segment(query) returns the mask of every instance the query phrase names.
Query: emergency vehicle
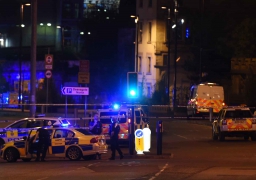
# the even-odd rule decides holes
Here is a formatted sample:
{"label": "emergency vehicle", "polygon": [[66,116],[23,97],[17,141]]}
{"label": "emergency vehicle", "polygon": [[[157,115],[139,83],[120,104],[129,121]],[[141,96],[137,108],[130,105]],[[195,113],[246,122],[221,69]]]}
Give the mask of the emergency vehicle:
{"label": "emergency vehicle", "polygon": [[245,140],[248,140],[250,136],[252,141],[256,141],[256,119],[252,114],[249,107],[224,107],[219,113],[218,118],[213,121],[212,126],[212,136],[213,140],[217,140],[224,141],[226,136],[227,137],[244,137]]}
{"label": "emergency vehicle", "polygon": [[[82,156],[85,159],[92,155],[99,155],[107,153],[108,149],[108,145],[106,143],[104,136],[98,136],[91,134],[88,130],[84,128],[66,127],[52,127],[47,129],[50,135],[50,144],[46,156],[47,158],[56,157],[64,158],[66,157],[71,160],[80,160]],[[2,146],[0,154],[1,158],[2,158],[8,162],[14,162],[18,160],[16,159],[21,159],[26,162],[32,160],[30,159],[36,158],[36,153],[38,140],[33,144],[33,139],[35,136],[37,130],[35,128],[34,130],[30,130],[29,134],[21,139],[16,141],[12,141],[5,144]]]}
{"label": "emergency vehicle", "polygon": [[[131,121],[132,113],[132,109],[128,107],[122,107],[120,108],[98,109],[97,113],[98,112],[100,120],[102,124],[102,135],[105,135],[107,142],[110,138],[110,126],[112,123],[112,118],[117,118],[120,126],[119,139],[120,141],[129,142],[129,130]],[[147,126],[148,124],[149,123],[145,113],[144,112],[141,108],[134,108],[134,120],[135,130],[139,128],[143,128]]]}
{"label": "emergency vehicle", "polygon": [[194,116],[202,116],[209,115],[209,107],[213,108],[213,113],[217,114],[223,107],[225,105],[224,100],[224,91],[223,86],[221,86],[215,83],[200,83],[202,84],[195,85],[191,87],[189,100],[187,106],[187,117]]}
{"label": "emergency vehicle", "polygon": [[0,146],[10,141],[17,140],[21,139],[22,138],[27,135],[31,129],[36,129],[40,127],[50,126],[55,125],[65,126],[69,126],[70,124],[68,120],[58,117],[35,117],[30,118],[24,118],[16,121],[12,123],[4,128],[0,128]]}

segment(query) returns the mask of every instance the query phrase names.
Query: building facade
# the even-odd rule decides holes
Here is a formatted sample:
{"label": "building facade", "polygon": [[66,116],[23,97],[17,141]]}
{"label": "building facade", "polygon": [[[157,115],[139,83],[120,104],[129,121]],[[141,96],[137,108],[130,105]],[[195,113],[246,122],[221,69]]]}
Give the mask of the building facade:
{"label": "building facade", "polygon": [[[188,59],[191,54],[185,44],[186,38],[189,38],[189,28],[184,17],[178,15],[177,20],[177,26],[174,21],[174,0],[159,0],[155,1],[151,0],[138,0],[136,6],[138,21],[137,29],[138,35],[138,58],[135,58],[135,68],[139,75],[139,80],[140,86],[143,86],[143,92],[145,96],[150,97],[154,91],[158,90],[157,83],[164,79],[166,88],[169,88],[169,102],[171,105],[173,100],[174,70],[175,40],[175,28],[178,28],[177,31],[176,73],[176,97],[177,105],[184,105],[187,103],[186,96],[188,95],[191,83],[187,77],[188,74],[183,67],[185,59]],[[170,44],[170,58],[168,58],[168,44]],[[169,76],[167,74],[168,70],[168,59],[170,63]],[[167,85],[168,77],[169,79],[169,87]],[[170,27],[167,23],[171,23]],[[168,32],[168,27],[171,28]]]}

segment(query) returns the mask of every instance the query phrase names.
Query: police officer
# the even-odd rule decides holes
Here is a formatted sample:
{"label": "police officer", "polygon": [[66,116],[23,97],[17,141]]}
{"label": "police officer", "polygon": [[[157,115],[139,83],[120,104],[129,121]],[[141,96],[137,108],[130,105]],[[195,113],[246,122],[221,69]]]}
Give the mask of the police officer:
{"label": "police officer", "polygon": [[118,122],[116,118],[112,118],[112,123],[110,129],[111,129],[110,132],[110,141],[112,154],[110,158],[108,159],[111,160],[115,160],[115,153],[117,149],[118,152],[121,160],[122,158],[123,160],[123,156],[124,157],[122,152],[119,146],[118,137],[118,135],[120,131],[120,127]]}
{"label": "police officer", "polygon": [[36,133],[36,135],[33,141],[33,143],[35,143],[37,138],[39,139],[37,149],[37,157],[35,161],[39,161],[40,159],[40,155],[42,152],[41,160],[42,162],[45,161],[45,158],[47,150],[49,146],[50,138],[49,132],[45,129],[43,128],[39,128]]}
{"label": "police officer", "polygon": [[94,116],[94,120],[90,122],[89,127],[90,132],[94,134],[100,135],[102,132],[102,125],[100,121],[99,122],[99,117],[98,113],[95,113]]}

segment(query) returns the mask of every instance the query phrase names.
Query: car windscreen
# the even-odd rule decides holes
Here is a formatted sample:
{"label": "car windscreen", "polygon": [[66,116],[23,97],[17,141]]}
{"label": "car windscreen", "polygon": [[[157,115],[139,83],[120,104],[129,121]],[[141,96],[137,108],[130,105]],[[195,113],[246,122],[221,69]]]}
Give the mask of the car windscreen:
{"label": "car windscreen", "polygon": [[249,111],[245,110],[247,111],[243,110],[235,110],[233,111],[227,111],[225,115],[226,118],[248,118],[252,117],[252,115],[250,111],[248,110]]}
{"label": "car windscreen", "polygon": [[92,133],[85,129],[74,129],[85,135],[94,135]]}

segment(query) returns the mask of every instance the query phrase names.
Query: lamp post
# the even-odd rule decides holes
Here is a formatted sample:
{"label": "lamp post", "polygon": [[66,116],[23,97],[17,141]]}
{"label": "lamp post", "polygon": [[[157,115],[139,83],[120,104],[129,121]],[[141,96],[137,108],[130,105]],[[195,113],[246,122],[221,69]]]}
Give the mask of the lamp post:
{"label": "lamp post", "polygon": [[[169,107],[170,104],[170,89],[169,91],[170,85],[170,49],[171,43],[170,39],[171,27],[171,21],[170,12],[170,8],[168,8],[168,16],[167,29],[168,27],[167,31],[167,35],[168,47],[167,64],[167,87],[166,91],[167,97],[167,103]],[[166,7],[162,7],[162,9],[167,9]]]}
{"label": "lamp post", "polygon": [[139,71],[138,70],[137,68],[139,67],[137,67],[138,61],[138,40],[139,34],[138,36],[139,22],[139,16],[137,15],[138,16],[132,15],[129,17],[134,18],[135,18],[136,28],[136,32],[135,37],[136,35],[135,40],[135,72]]}
{"label": "lamp post", "polygon": [[175,110],[176,104],[176,77],[177,69],[176,65],[177,55],[177,12],[178,14],[177,5],[178,7],[177,2],[177,0],[174,0],[175,4],[174,10],[175,26],[176,24],[175,31],[175,42],[174,47],[175,45],[174,50],[174,80],[173,95],[173,110]]}
{"label": "lamp post", "polygon": [[20,48],[19,53],[19,84],[18,101],[19,107],[22,107],[22,111],[24,111],[23,107],[24,106],[20,105],[22,101],[21,100],[22,94],[22,90],[21,85],[22,87],[21,80],[22,64],[22,31],[23,33],[22,28],[26,27],[25,26],[23,23],[24,6],[24,5],[26,6],[30,6],[30,4],[29,3],[25,4],[22,4],[21,2],[20,11],[20,32],[19,47]]}
{"label": "lamp post", "polygon": [[31,69],[30,76],[30,113],[30,117],[35,117],[36,109],[36,53],[37,37],[37,33],[36,35],[37,29],[37,0],[31,0],[32,7],[31,16],[32,21],[31,38],[31,58],[30,71]]}

